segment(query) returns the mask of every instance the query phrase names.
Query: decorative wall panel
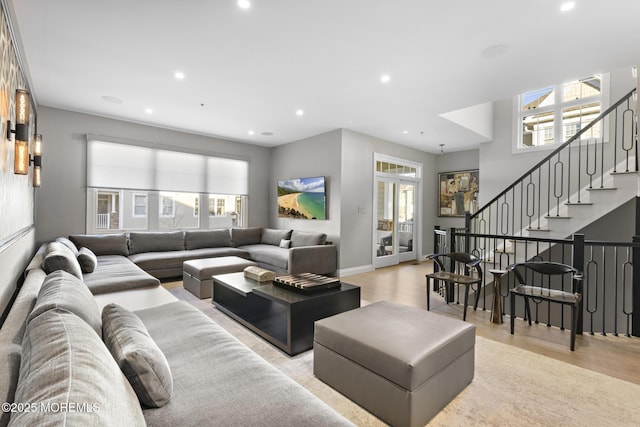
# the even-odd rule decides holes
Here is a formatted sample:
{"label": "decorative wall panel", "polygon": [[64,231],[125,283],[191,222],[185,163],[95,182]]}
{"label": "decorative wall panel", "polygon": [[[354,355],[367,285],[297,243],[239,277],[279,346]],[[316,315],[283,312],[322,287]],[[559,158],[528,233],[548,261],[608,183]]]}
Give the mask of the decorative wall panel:
{"label": "decorative wall panel", "polygon": [[[31,167],[28,175],[14,175],[14,139],[6,137],[8,119],[15,125],[15,93],[18,88],[28,89],[12,39],[6,12],[3,3],[0,16],[0,141],[0,249],[23,231],[33,226],[34,222],[34,188],[31,183],[33,171]],[[32,104],[29,131],[29,149],[32,153],[35,118],[35,109]]]}

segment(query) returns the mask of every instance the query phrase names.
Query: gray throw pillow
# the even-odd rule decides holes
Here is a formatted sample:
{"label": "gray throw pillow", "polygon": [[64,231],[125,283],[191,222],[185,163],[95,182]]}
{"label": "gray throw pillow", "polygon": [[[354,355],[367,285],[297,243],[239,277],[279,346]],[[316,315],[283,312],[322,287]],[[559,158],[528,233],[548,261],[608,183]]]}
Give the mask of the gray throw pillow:
{"label": "gray throw pillow", "polygon": [[47,244],[47,245],[43,259],[42,268],[48,274],[58,270],[63,270],[81,279],[82,279],[82,273],[80,265],[76,257],[68,247],[62,243],[53,241]]}
{"label": "gray throw pillow", "polygon": [[82,273],[91,273],[95,270],[98,261],[96,255],[89,249],[83,246],[78,252],[77,258],[81,267]]}
{"label": "gray throw pillow", "polygon": [[109,350],[134,389],[140,402],[147,407],[160,407],[169,402],[173,389],[173,381],[169,366],[165,356],[151,337],[146,328],[138,316],[126,309],[116,304],[110,304],[104,307],[102,314],[104,340]]}
{"label": "gray throw pillow", "polygon": [[140,405],[133,390],[100,338],[85,322],[75,315],[64,310],[55,309],[45,312],[27,324],[23,339],[19,375],[14,402],[45,404],[50,406],[53,410],[19,411],[11,414],[9,426],[90,426],[144,426],[145,422]]}
{"label": "gray throw pillow", "polygon": [[292,230],[287,230],[273,229],[265,228],[262,232],[261,243],[271,245],[278,246],[282,240],[289,240],[292,232]]}
{"label": "gray throw pillow", "polygon": [[59,242],[63,244],[69,248],[74,254],[76,257],[78,254],[78,249],[72,241],[65,237],[58,237],[54,239],[54,241]]}
{"label": "gray throw pillow", "polygon": [[282,248],[289,249],[291,245],[291,240],[284,240],[284,239],[280,241],[279,247]]}
{"label": "gray throw pillow", "polygon": [[86,285],[78,278],[64,271],[59,270],[47,275],[38,294],[35,305],[28,317],[27,322],[28,322],[45,312],[54,309],[64,309],[78,316],[93,328],[100,337],[102,336],[102,324],[100,310],[95,299]]}

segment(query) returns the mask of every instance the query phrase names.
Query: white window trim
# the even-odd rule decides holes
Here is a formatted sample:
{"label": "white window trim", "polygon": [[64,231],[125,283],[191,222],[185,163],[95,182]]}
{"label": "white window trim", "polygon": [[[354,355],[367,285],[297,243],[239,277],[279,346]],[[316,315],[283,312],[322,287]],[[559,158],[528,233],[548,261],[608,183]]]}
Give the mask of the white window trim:
{"label": "white window trim", "polygon": [[[135,218],[146,218],[148,214],[148,195],[145,193],[133,193],[132,196],[132,217]],[[138,196],[144,197],[145,201],[145,214],[143,215],[136,214],[136,197],[140,197]]]}
{"label": "white window trim", "polygon": [[[530,147],[521,147],[522,135],[522,112],[520,109],[523,93],[513,97],[512,120],[512,154],[519,154],[542,151],[551,151],[557,149],[564,141],[564,136],[560,137],[560,142],[554,141],[554,143]],[[534,110],[537,112],[554,111],[554,123],[562,123],[562,109],[574,105],[584,104],[586,97],[578,100],[561,103],[556,102],[552,107],[544,107]],[[601,105],[599,110],[603,112],[610,107],[610,73],[603,73],[601,82],[602,86],[600,98]],[[562,89],[563,85],[570,82],[568,81],[555,85],[548,86],[554,86],[557,92],[557,96],[561,97]],[[608,132],[603,132],[604,142],[606,143],[608,139]],[[562,134],[562,130],[556,131],[554,125],[554,131],[555,135]],[[598,138],[597,143],[601,143],[603,138]]]}

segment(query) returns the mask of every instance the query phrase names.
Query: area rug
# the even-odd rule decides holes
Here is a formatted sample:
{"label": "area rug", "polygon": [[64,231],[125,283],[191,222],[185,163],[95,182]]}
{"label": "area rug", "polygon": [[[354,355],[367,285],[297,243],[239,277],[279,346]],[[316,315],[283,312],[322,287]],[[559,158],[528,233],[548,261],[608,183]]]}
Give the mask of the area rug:
{"label": "area rug", "polygon": [[[637,408],[640,395],[640,386],[478,336],[475,349],[475,376],[471,384],[427,424],[433,426],[611,426],[640,426],[640,412]],[[385,426],[380,420],[313,376],[313,350],[290,357],[219,311],[207,300],[200,300],[182,288],[168,289],[177,298],[189,302],[219,324],[267,361],[292,378],[358,426]]]}

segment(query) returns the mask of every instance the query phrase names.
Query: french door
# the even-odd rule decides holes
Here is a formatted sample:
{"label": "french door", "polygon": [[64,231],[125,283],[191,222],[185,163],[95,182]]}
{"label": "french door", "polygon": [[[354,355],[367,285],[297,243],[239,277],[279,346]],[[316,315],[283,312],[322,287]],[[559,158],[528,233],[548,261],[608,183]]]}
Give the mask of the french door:
{"label": "french door", "polygon": [[374,197],[373,263],[375,268],[385,267],[418,258],[418,223],[419,213],[418,209],[419,167],[398,165],[398,158],[391,161],[376,161]]}

